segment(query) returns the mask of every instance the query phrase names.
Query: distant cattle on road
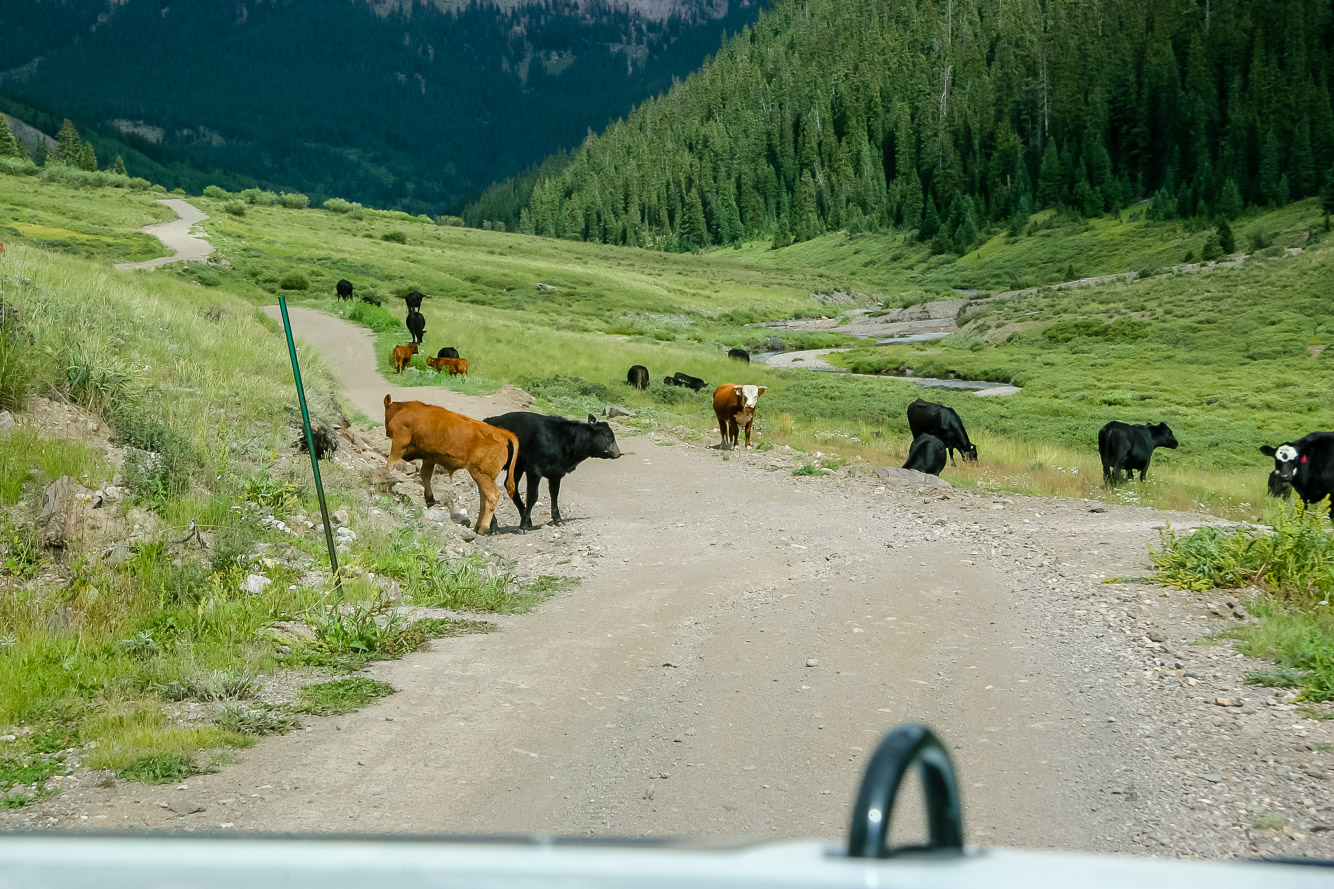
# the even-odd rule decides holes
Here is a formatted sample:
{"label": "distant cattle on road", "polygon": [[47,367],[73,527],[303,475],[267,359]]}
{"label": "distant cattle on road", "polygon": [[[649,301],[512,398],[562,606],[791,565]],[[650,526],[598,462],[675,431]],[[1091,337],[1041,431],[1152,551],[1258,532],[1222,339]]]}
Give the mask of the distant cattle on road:
{"label": "distant cattle on road", "polygon": [[489,533],[500,491],[495,480],[501,471],[508,471],[506,490],[511,497],[515,491],[515,464],[519,450],[518,440],[513,433],[436,406],[417,401],[393,402],[390,394],[384,397],[386,433],[392,444],[385,471],[401,460],[422,460],[420,473],[427,507],[435,505],[431,484],[434,468],[439,465],[450,476],[459,469],[467,470],[476,483],[481,499],[475,531],[479,534]]}
{"label": "distant cattle on road", "polygon": [[398,345],[393,348],[392,359],[395,373],[401,373],[403,369],[410,366],[412,356],[418,353],[418,346],[414,343],[403,345]]}
{"label": "distant cattle on road", "polygon": [[902,468],[939,476],[946,464],[946,458],[947,450],[945,444],[934,435],[924,433],[915,437],[911,443],[907,459]]}
{"label": "distant cattle on road", "polygon": [[1128,478],[1132,477],[1135,470],[1139,470],[1141,482],[1144,479],[1154,450],[1159,447],[1174,449],[1178,447],[1178,443],[1169,427],[1165,423],[1133,425],[1118,421],[1110,421],[1099,431],[1099,449],[1105,482],[1114,486],[1119,482],[1121,471],[1125,470]]}
{"label": "distant cattle on road", "polygon": [[715,390],[713,404],[722,439],[721,446],[724,450],[734,448],[738,441],[740,429],[744,429],[745,447],[750,448],[751,429],[757,405],[758,398],[766,392],[767,387],[751,385],[722,384]]}
{"label": "distant cattle on road", "polygon": [[[533,528],[531,513],[538,494],[539,481],[544,477],[548,480],[552,525],[563,524],[558,505],[559,490],[564,476],[573,472],[582,461],[589,458],[616,459],[622,455],[610,425],[591,414],[582,422],[528,412],[512,412],[488,418],[485,422],[512,432],[519,442],[519,456],[513,471],[514,491],[510,494],[520,514],[519,531],[523,533]],[[517,487],[519,477],[527,476],[527,503],[522,500]],[[497,530],[496,520],[492,517],[492,531]]]}
{"label": "distant cattle on road", "polygon": [[971,443],[961,418],[952,408],[918,398],[907,407],[907,416],[911,433],[914,439],[925,434],[933,436],[944,445],[951,461],[954,462],[954,450],[959,451],[965,461],[974,461],[978,458],[976,446]]}
{"label": "distant cattle on road", "polygon": [[340,279],[336,285],[336,291],[339,298],[349,300],[353,299],[354,287],[352,283],[345,279]]}
{"label": "distant cattle on road", "polygon": [[738,348],[733,348],[728,351],[728,357],[750,364],[750,355],[748,351]]}
{"label": "distant cattle on road", "polygon": [[632,387],[638,390],[646,390],[649,386],[649,373],[646,367],[642,365],[637,364],[630,367],[627,374],[627,383]]}
{"label": "distant cattle on road", "polygon": [[1266,445],[1260,448],[1261,453],[1274,458],[1276,468],[1270,473],[1269,492],[1286,497],[1289,490],[1295,490],[1304,503],[1318,503],[1326,497],[1331,497],[1330,515],[1334,518],[1334,438],[1334,432],[1313,432],[1299,439],[1274,447]]}

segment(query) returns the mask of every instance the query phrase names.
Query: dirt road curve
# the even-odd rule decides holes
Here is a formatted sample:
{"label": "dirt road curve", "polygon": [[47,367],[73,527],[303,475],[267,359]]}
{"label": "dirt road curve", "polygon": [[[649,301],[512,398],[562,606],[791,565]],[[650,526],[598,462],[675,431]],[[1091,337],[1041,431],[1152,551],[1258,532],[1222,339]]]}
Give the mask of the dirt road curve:
{"label": "dirt road curve", "polygon": [[[1302,799],[1321,783],[1301,770],[1329,765],[1287,726],[1297,718],[1249,689],[1249,714],[1211,702],[1246,667],[1226,650],[1191,648],[1185,643],[1213,629],[1200,598],[1098,580],[1147,573],[1146,544],[1165,519],[1189,526],[1192,517],[1121,507],[1093,514],[1089,503],[883,486],[868,476],[798,477],[770,465],[777,452],[724,455],[703,446],[623,433],[620,461],[588,461],[562,488],[566,526],[494,537],[488,546],[519,559],[565,559],[582,568],[583,583],[527,615],[504,619],[501,633],[436,641],[430,650],[370,669],[399,692],[355,715],[312,721],[306,731],[265,741],[218,774],[190,779],[186,790],[125,785],[82,792],[30,815],[49,824],[125,828],[638,835],[749,839],[844,836],[856,780],[874,743],[897,722],[919,719],[938,729],[954,752],[965,800],[967,837],[974,843],[1174,855],[1230,855],[1271,849],[1237,824],[1235,794]],[[372,418],[381,415],[383,394],[427,399],[478,417],[512,406],[435,389],[389,387],[375,373],[370,334],[325,315],[294,309],[296,336],[334,365],[350,401]],[[1306,831],[1301,842],[1279,835],[1271,848],[1295,855],[1330,836]],[[183,818],[162,806],[187,797],[204,811]],[[507,503],[500,520],[512,527],[516,511]],[[1144,637],[1152,625],[1170,648]]]}
{"label": "dirt road curve", "polygon": [[208,241],[191,234],[193,226],[208,219],[207,215],[186,201],[177,199],[164,199],[159,201],[177,213],[180,218],[173,221],[146,226],[139,230],[159,238],[167,250],[172,251],[172,255],[139,262],[117,263],[114,268],[121,270],[151,268],[172,263],[203,260],[213,253],[214,246]]}

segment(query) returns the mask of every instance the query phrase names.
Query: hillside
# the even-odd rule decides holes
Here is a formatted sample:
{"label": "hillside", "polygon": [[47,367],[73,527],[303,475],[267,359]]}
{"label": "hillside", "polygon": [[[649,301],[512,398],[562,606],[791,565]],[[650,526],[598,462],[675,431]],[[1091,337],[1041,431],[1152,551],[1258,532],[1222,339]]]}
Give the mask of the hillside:
{"label": "hillside", "polygon": [[1033,211],[1057,206],[1090,219],[1149,198],[1155,218],[1233,219],[1245,205],[1272,206],[1315,194],[1334,169],[1334,113],[1330,85],[1334,22],[1327,3],[1305,0],[1060,3],[787,1],[775,5],[688,79],[582,145],[562,171],[487,205],[496,220],[536,234],[687,251],[763,238],[778,248],[831,231],[910,230],[936,254],[963,254],[1000,226],[1022,235]]}
{"label": "hillside", "polygon": [[601,1],[581,4],[394,4],[294,2],[172,5],[143,0],[109,4],[103,0],[8,4],[0,13],[0,92],[45,114],[72,118],[82,130],[126,143],[164,169],[153,180],[199,190],[196,169],[222,171],[212,181],[229,188],[264,182],[322,197],[337,196],[379,206],[440,214],[490,184],[577,142],[690,71],[719,44],[721,34],[753,20],[759,3],[694,0],[652,5],[652,17]]}

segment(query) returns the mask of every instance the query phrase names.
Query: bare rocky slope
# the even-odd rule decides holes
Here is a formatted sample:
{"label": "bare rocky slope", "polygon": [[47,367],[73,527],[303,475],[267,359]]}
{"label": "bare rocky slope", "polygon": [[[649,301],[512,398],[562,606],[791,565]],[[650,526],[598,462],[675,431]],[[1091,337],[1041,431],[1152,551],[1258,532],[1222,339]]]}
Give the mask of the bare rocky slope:
{"label": "bare rocky slope", "polygon": [[[632,435],[621,429],[621,460],[587,462],[562,488],[567,525],[478,543],[531,569],[576,574],[583,582],[527,615],[501,619],[499,633],[438,640],[425,651],[368,669],[398,693],[355,714],[313,721],[298,733],[266,740],[219,773],[154,788],[75,772],[59,797],[0,816],[5,827],[397,833],[539,833],[763,839],[844,836],[855,782],[880,735],[900,721],[926,721],[947,739],[960,774],[968,840],[977,843],[1174,856],[1334,855],[1334,721],[1310,719],[1281,692],[1244,686],[1243,674],[1262,665],[1209,640],[1236,619],[1225,600],[1107,579],[1147,575],[1148,549],[1165,523],[1187,528],[1207,519],[1138,508],[891,484],[856,466],[820,477],[793,477],[797,455],[781,450],[729,454],[658,432]],[[521,405],[511,390],[476,399],[441,389],[392,387],[375,373],[370,334],[316,312],[295,310],[297,337],[327,356],[351,405],[376,418],[385,393],[428,400],[479,417]],[[476,490],[462,477],[453,484],[458,501],[474,509]],[[508,503],[500,514],[506,531],[517,519]],[[916,813],[895,822],[915,830]]]}

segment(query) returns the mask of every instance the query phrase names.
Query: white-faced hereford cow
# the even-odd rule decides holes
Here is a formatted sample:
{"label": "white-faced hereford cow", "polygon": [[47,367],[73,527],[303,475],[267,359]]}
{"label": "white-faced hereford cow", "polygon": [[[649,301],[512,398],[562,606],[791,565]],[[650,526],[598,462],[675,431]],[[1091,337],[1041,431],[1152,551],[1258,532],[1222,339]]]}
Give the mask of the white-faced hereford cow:
{"label": "white-faced hereford cow", "polygon": [[730,449],[737,445],[740,429],[744,428],[746,448],[750,448],[751,429],[758,400],[765,392],[767,387],[751,385],[722,384],[715,390],[713,403],[722,439],[721,448]]}
{"label": "white-faced hereford cow", "polygon": [[481,500],[474,532],[487,535],[499,496],[499,489],[495,481],[501,471],[507,471],[506,492],[512,498],[515,493],[515,465],[520,443],[513,433],[439,407],[418,401],[393,402],[390,395],[385,395],[385,430],[392,443],[386,469],[391,468],[400,460],[422,460],[420,473],[427,507],[435,504],[431,483],[432,474],[437,464],[450,476],[459,469],[467,470],[477,485]]}
{"label": "white-faced hereford cow", "polygon": [[1275,467],[1270,476],[1269,484],[1270,492],[1278,496],[1286,496],[1289,490],[1295,490],[1304,503],[1318,503],[1326,497],[1331,497],[1331,517],[1334,517],[1334,480],[1334,432],[1313,432],[1295,441],[1287,442],[1275,448],[1267,445],[1260,448],[1261,453],[1274,458]]}

